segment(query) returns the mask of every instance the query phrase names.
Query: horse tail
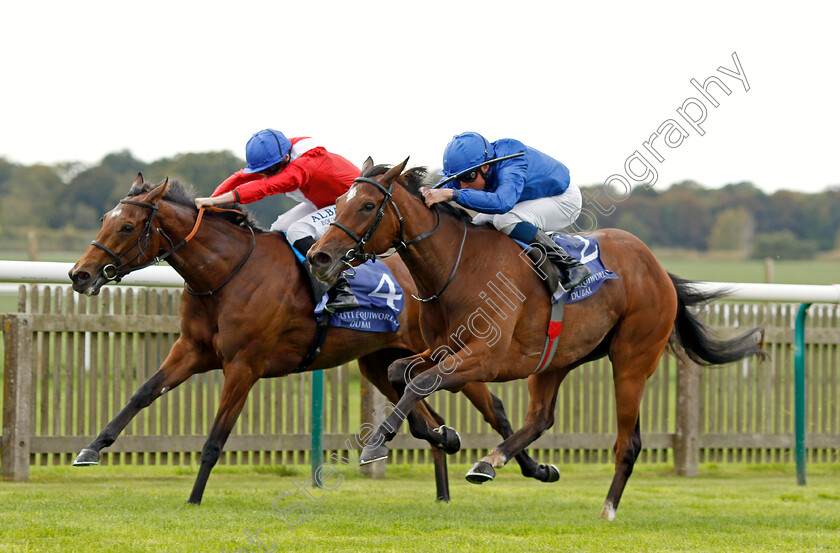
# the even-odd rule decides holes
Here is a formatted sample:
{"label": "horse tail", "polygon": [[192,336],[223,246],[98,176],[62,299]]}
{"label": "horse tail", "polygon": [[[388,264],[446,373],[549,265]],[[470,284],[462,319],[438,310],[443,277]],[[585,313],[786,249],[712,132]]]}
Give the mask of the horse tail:
{"label": "horse tail", "polygon": [[678,307],[672,334],[669,345],[673,348],[677,344],[683,348],[689,358],[697,364],[706,366],[730,363],[754,355],[762,359],[768,355],[762,348],[764,336],[764,328],[758,327],[732,339],[726,340],[715,337],[711,330],[687,308],[698,305],[703,305],[713,300],[725,297],[730,293],[727,289],[705,292],[695,287],[695,282],[683,279],[668,273],[677,293]]}

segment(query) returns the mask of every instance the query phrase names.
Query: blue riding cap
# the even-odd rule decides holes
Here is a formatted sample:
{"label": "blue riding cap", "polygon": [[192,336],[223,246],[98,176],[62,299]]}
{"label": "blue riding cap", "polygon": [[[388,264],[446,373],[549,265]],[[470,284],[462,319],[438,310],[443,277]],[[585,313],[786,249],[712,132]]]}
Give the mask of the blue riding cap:
{"label": "blue riding cap", "polygon": [[286,138],[284,134],[273,129],[264,129],[254,134],[248,142],[246,146],[246,159],[248,164],[244,171],[247,174],[258,173],[280,162],[291,150],[292,145],[290,140]]}
{"label": "blue riding cap", "polygon": [[492,144],[481,135],[474,132],[464,132],[454,137],[446,147],[443,156],[443,176],[452,177],[476,169],[489,162],[495,158],[495,150]]}

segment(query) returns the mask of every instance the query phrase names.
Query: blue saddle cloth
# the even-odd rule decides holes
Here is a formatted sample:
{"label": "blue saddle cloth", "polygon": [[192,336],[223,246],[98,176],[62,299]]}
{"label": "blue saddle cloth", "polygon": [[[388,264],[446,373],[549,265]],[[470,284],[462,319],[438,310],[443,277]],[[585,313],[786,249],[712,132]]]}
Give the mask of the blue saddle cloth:
{"label": "blue saddle cloth", "polygon": [[[585,264],[592,274],[589,278],[585,280],[570,292],[565,292],[561,297],[552,297],[552,303],[557,303],[561,298],[565,304],[573,303],[584,299],[594,294],[606,280],[620,278],[616,274],[605,268],[600,257],[600,248],[597,239],[580,235],[570,235],[558,233],[550,235],[555,242],[564,249],[567,253]],[[517,241],[525,250],[529,247]]]}
{"label": "blue saddle cloth", "polygon": [[[348,280],[352,291],[360,304],[359,308],[349,311],[329,315],[330,326],[373,332],[396,332],[401,327],[398,318],[404,306],[404,292],[384,262],[374,263],[369,261],[355,267],[356,275]],[[316,315],[322,313],[327,300],[326,293],[314,310]]]}
{"label": "blue saddle cloth", "polygon": [[[404,305],[404,293],[398,282],[384,263],[374,263],[369,261],[355,268],[356,276],[348,279],[352,291],[358,300],[360,307],[351,311],[330,314],[328,320],[329,326],[374,332],[397,332],[400,327],[398,319]],[[315,307],[314,313],[319,316],[323,311],[328,298],[326,293]],[[293,247],[291,248],[299,262],[303,263],[304,257]]]}

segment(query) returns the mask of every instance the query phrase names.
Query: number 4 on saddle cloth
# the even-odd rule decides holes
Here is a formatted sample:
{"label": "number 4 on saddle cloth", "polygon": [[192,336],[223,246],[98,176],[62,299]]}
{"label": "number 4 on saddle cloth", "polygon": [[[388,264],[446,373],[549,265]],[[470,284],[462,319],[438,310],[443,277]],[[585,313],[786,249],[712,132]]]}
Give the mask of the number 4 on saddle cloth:
{"label": "number 4 on saddle cloth", "polygon": [[[338,327],[373,332],[397,332],[400,327],[398,319],[404,305],[404,293],[396,279],[385,264],[368,261],[354,268],[355,276],[348,279],[352,292],[359,302],[359,308],[349,311],[327,314],[324,309],[329,297],[325,293],[314,309],[314,313],[320,324],[324,321],[324,326]],[[300,263],[304,262],[304,257],[293,247],[291,248]]]}
{"label": "number 4 on saddle cloth", "polygon": [[[315,335],[305,355],[293,372],[301,372],[311,365],[321,350],[329,327],[338,327],[371,332],[396,332],[401,327],[398,318],[404,306],[404,294],[402,288],[384,263],[374,263],[370,261],[355,267],[355,277],[347,279],[351,289],[360,306],[354,310],[335,313],[327,313],[324,308],[328,300],[328,293],[324,295],[313,310],[317,323]],[[303,263],[304,258],[293,246],[292,249],[298,261]]]}
{"label": "number 4 on saddle cloth", "polygon": [[[600,248],[595,238],[578,235],[568,235],[554,232],[550,237],[571,256],[577,259],[590,270],[591,276],[570,291],[557,292],[553,295],[551,315],[543,354],[534,372],[539,372],[549,365],[553,358],[558,344],[556,338],[561,334],[562,328],[564,305],[582,300],[594,294],[606,280],[619,278],[616,274],[604,267],[600,257]],[[526,253],[530,246],[517,241]],[[528,255],[522,257],[533,264]],[[540,272],[535,266],[535,271]]]}
{"label": "number 4 on saddle cloth", "polygon": [[[348,277],[348,282],[361,307],[348,311],[329,314],[329,326],[374,332],[397,332],[400,326],[398,319],[404,304],[404,296],[402,288],[384,263],[375,263],[368,261],[355,267],[355,277]],[[315,308],[316,317],[322,314],[328,298],[326,293]]]}

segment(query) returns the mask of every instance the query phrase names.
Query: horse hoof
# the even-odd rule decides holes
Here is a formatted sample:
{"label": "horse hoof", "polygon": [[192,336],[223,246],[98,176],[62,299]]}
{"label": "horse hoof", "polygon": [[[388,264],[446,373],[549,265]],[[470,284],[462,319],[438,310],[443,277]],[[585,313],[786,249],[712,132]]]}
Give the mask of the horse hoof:
{"label": "horse hoof", "polygon": [[495,471],[492,465],[485,461],[478,461],[473,466],[466,474],[466,480],[475,484],[481,484],[493,480],[495,477]]}
{"label": "horse hoof", "polygon": [[560,473],[558,468],[554,465],[548,465],[540,464],[534,477],[543,482],[548,483],[557,482],[560,478]]}
{"label": "horse hoof", "polygon": [[100,453],[92,449],[85,448],[81,450],[81,451],[74,461],[72,466],[85,466],[98,465],[100,460]]}
{"label": "horse hoof", "polygon": [[363,449],[359,459],[360,465],[364,465],[388,458],[389,448],[383,444],[379,445],[374,447],[367,446]]}
{"label": "horse hoof", "polygon": [[447,454],[451,455],[460,451],[461,443],[460,435],[458,433],[455,429],[447,426],[441,426],[433,431],[443,435],[443,443],[437,446]]}
{"label": "horse hoof", "polygon": [[600,518],[604,519],[608,521],[613,521],[616,515],[616,511],[611,502],[607,501],[604,506],[600,514]]}

